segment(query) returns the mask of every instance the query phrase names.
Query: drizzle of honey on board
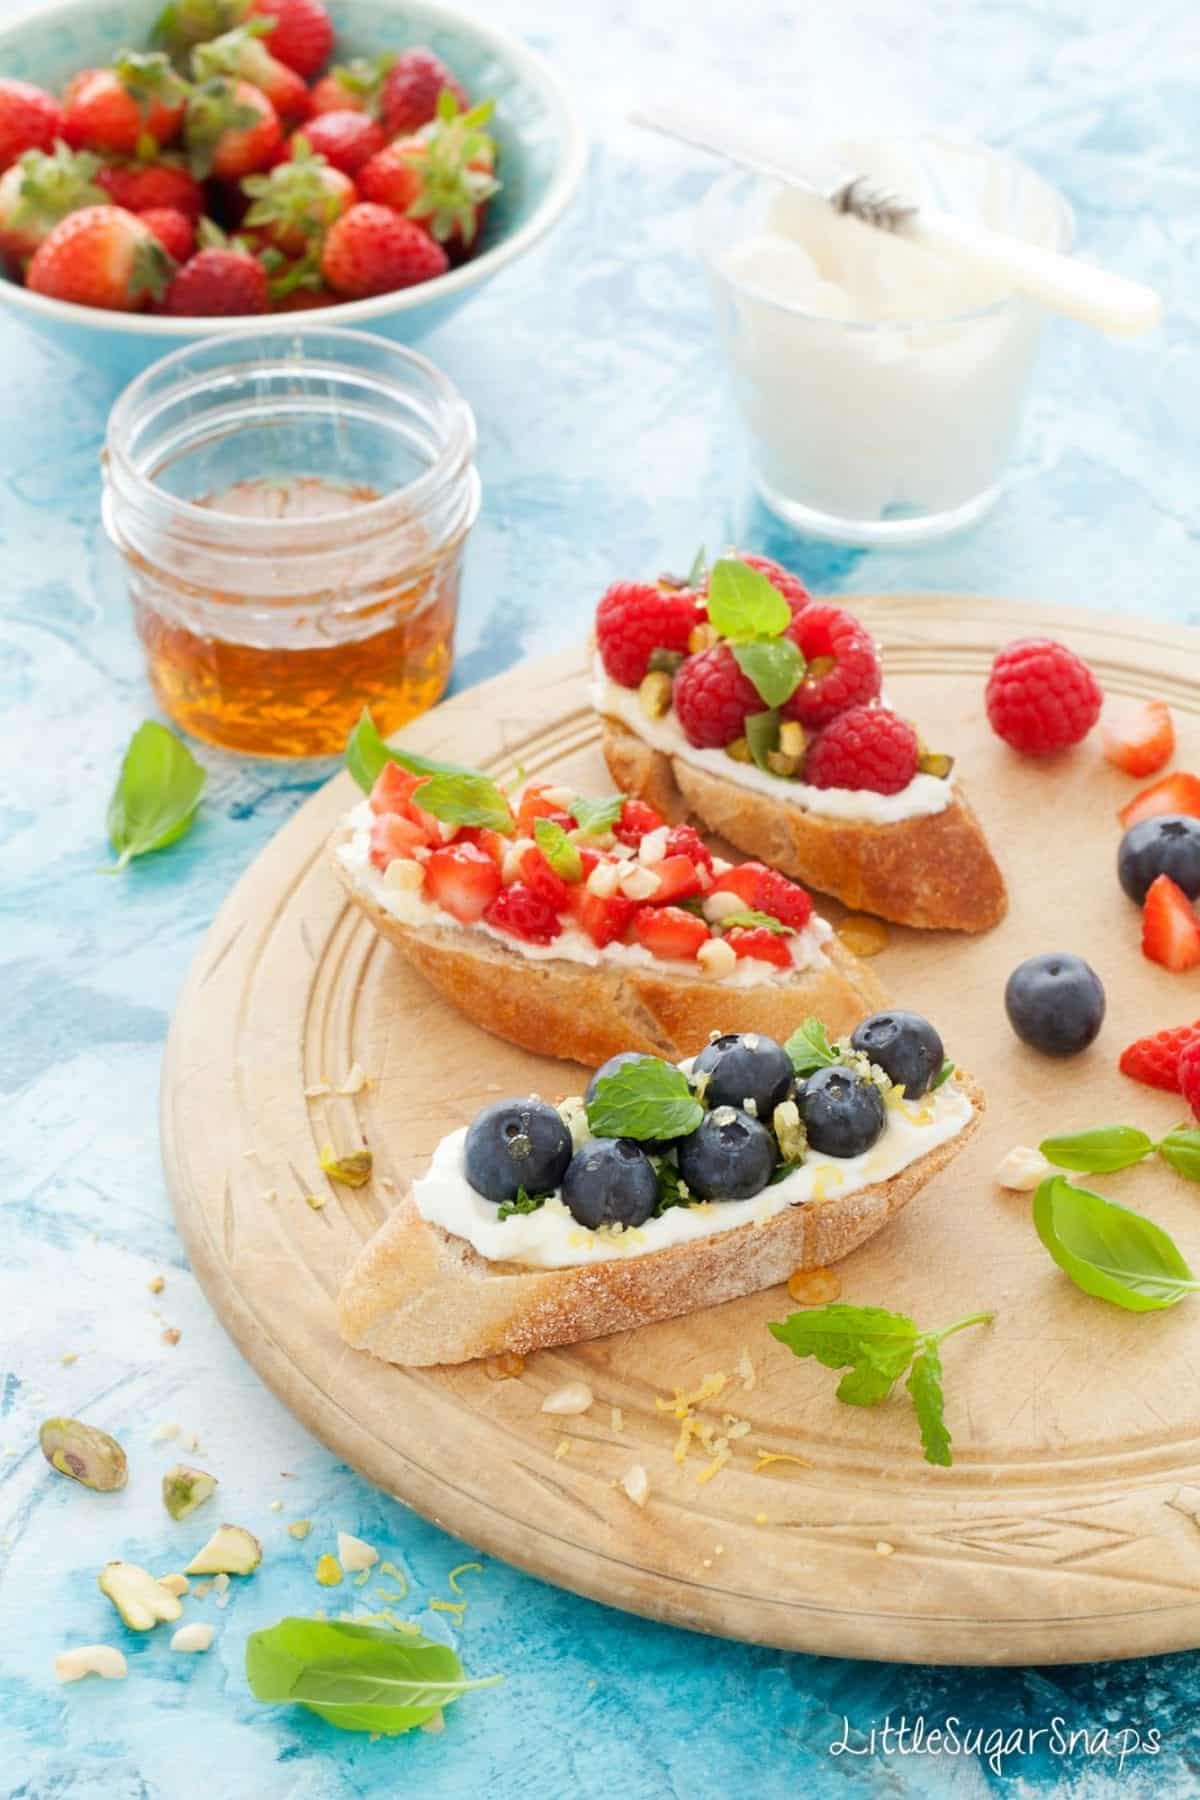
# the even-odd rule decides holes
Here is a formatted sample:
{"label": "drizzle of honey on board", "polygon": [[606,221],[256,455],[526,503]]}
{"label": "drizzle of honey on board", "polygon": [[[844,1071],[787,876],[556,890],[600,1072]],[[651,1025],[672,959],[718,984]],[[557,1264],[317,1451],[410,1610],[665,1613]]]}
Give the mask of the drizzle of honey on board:
{"label": "drizzle of honey on board", "polygon": [[[344,596],[316,595],[310,611],[300,595],[281,599],[278,633],[263,630],[261,616],[272,604],[260,596],[245,601],[258,617],[245,638],[237,636],[237,604],[220,608],[229,618],[229,631],[219,636],[193,629],[178,616],[164,617],[134,591],[135,623],[147,656],[151,681],[164,708],[185,730],[206,741],[248,753],[278,757],[319,756],[340,753],[365,705],[384,735],[426,710],[441,696],[450,675],[458,582],[456,547],[407,564],[356,607],[354,635],[321,641],[322,607]],[[335,531],[337,519],[380,497],[369,487],[340,486],[318,477],[297,477],[286,481],[250,480],[196,502],[222,514],[271,519],[329,517]],[[347,531],[347,585],[353,591],[354,541],[352,525]]]}

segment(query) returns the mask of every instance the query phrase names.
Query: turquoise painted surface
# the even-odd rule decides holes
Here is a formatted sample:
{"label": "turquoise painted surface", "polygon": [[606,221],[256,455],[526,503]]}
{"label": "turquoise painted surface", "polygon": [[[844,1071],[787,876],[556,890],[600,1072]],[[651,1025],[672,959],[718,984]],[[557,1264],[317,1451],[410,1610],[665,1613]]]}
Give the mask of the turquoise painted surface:
{"label": "turquoise painted surface", "polygon": [[[0,333],[0,529],[6,578],[0,593],[0,1117],[0,1340],[0,1792],[27,1800],[348,1800],[357,1795],[625,1795],[631,1800],[732,1793],[974,1796],[990,1791],[1187,1795],[1200,1787],[1196,1656],[1074,1670],[962,1672],[851,1664],[713,1642],[630,1619],[487,1563],[456,1638],[472,1672],[505,1671],[505,1687],[466,1699],[440,1735],[371,1744],[253,1705],[240,1675],[246,1632],[320,1600],[310,1569],[338,1526],[365,1534],[409,1572],[412,1614],[448,1636],[447,1615],[421,1611],[467,1551],[338,1467],[276,1404],[227,1341],[184,1267],[158,1170],[156,1110],[160,1044],[185,967],[221,896],[313,784],[303,773],[211,757],[211,802],[190,841],[117,882],[99,877],[103,807],[123,745],[149,706],[120,581],[98,525],[96,460],[111,383],[7,326]],[[493,14],[554,55],[586,102],[596,143],[586,190],[560,234],[425,343],[478,408],[486,505],[471,548],[456,685],[577,638],[605,581],[734,538],[794,558],[818,586],[986,590],[1200,621],[1197,82],[1183,55],[1195,26],[1186,1],[1056,0],[1049,7],[968,0],[919,27],[904,0],[859,0],[809,13],[770,3],[740,9],[736,29],[680,0],[608,6],[576,20],[535,0],[498,0]],[[1153,341],[1121,348],[1061,325],[1052,328],[1008,496],[974,537],[913,555],[867,555],[789,543],[748,499],[690,244],[692,209],[710,171],[621,123],[633,91],[686,79],[742,88],[817,122],[858,107],[881,125],[935,122],[1018,149],[1069,192],[1089,250],[1163,287],[1169,319]],[[93,1581],[103,1560],[121,1554],[167,1568],[199,1532],[168,1526],[157,1495],[159,1474],[179,1449],[148,1440],[164,1419],[200,1436],[194,1459],[222,1477],[220,1513],[262,1532],[269,1563],[218,1613],[213,1651],[191,1660],[121,1633]],[[1157,1758],[1012,1755],[998,1777],[981,1756],[830,1756],[846,1716],[861,1733],[904,1715],[995,1730],[1159,1728]],[[134,1473],[124,1495],[93,1497],[48,1477],[33,1445],[38,1421],[53,1410],[84,1412],[126,1441]],[[64,1643],[121,1640],[131,1657],[128,1682],[57,1688],[50,1663]],[[283,1527],[295,1515],[320,1521],[302,1546]]]}

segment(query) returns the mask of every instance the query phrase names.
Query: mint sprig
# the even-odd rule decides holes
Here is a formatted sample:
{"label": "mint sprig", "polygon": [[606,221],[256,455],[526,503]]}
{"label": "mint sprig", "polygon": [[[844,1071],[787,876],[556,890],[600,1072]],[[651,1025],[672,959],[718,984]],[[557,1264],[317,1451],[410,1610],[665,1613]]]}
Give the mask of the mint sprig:
{"label": "mint sprig", "polygon": [[754,764],[764,770],[769,770],[767,759],[771,753],[778,750],[780,741],[780,716],[776,707],[759,713],[748,715],[744,725],[745,736]]}
{"label": "mint sprig", "polygon": [[750,681],[768,708],[778,708],[791,698],[804,675],[806,663],[797,646],[788,637],[780,636],[770,640],[734,643],[732,649],[735,660],[742,672]]}
{"label": "mint sprig", "polygon": [[587,1106],[588,1127],[596,1137],[623,1137],[639,1140],[684,1137],[697,1128],[704,1117],[703,1108],[693,1094],[685,1074],[678,1067],[659,1058],[644,1056],[632,1060],[598,1082],[594,1096]]}
{"label": "mint sprig", "polygon": [[777,935],[794,935],[795,928],[773,916],[755,909],[747,909],[725,915],[717,922],[722,932],[734,928],[747,929],[765,929]]}
{"label": "mint sprig", "polygon": [[489,776],[462,766],[429,758],[412,751],[389,746],[380,735],[368,711],[364,710],[348,741],[345,756],[349,772],[363,791],[369,794],[382,768],[390,761],[412,773],[426,778],[413,791],[412,800],[433,817],[458,826],[490,829],[507,836],[516,832],[511,810],[502,789]]}
{"label": "mint sprig", "polygon": [[935,1091],[941,1087],[954,1075],[956,1066],[951,1060],[945,1059],[939,1071],[930,1084],[930,1092]]}
{"label": "mint sprig", "polygon": [[921,1330],[909,1316],[880,1308],[835,1303],[818,1310],[795,1312],[782,1321],[767,1324],[771,1334],[800,1357],[813,1356],[826,1368],[847,1370],[836,1389],[838,1399],[849,1405],[874,1406],[886,1399],[901,1376],[908,1372],[907,1389],[916,1414],[926,1461],[939,1466],[952,1466],[951,1438],[945,1426],[941,1363],[937,1348],[948,1336],[974,1325],[988,1323],[995,1317],[991,1311],[972,1314],[938,1330]]}
{"label": "mint sprig", "polygon": [[1200,1182],[1200,1130],[1185,1125],[1174,1129],[1157,1143],[1141,1129],[1125,1126],[1107,1127],[1045,1138],[1039,1145],[1041,1152],[1056,1168],[1087,1174],[1110,1173],[1131,1167],[1155,1153],[1187,1179]]}
{"label": "mint sprig", "polygon": [[571,840],[562,826],[552,819],[540,817],[534,821],[534,837],[538,848],[551,868],[561,879],[570,883],[581,882],[583,871],[582,861],[578,847]]}
{"label": "mint sprig", "polygon": [[571,803],[570,812],[578,827],[586,836],[598,838],[605,836],[613,830],[620,820],[627,796],[619,793],[595,800],[578,794]]}
{"label": "mint sprig", "polygon": [[535,1212],[541,1208],[549,1196],[545,1194],[530,1195],[523,1186],[519,1186],[514,1201],[501,1203],[498,1208],[497,1217],[501,1222],[514,1215],[527,1215]]}
{"label": "mint sprig", "polygon": [[760,638],[778,638],[791,621],[791,612],[785,599],[764,575],[739,560],[724,558],[714,564],[710,576],[707,601],[709,621],[720,636],[735,642],[745,642]]}
{"label": "mint sprig", "polygon": [[791,1061],[797,1076],[803,1077],[811,1074],[821,1067],[831,1066],[842,1060],[839,1048],[830,1044],[824,1024],[813,1016],[803,1022],[783,1046]]}

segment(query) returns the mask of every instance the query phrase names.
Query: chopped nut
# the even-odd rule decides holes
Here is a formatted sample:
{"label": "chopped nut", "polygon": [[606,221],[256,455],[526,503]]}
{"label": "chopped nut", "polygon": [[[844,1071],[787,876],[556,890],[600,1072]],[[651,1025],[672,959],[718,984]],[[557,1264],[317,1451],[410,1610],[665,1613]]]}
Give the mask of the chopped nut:
{"label": "chopped nut", "polygon": [[189,1592],[191,1584],[185,1574],[179,1573],[170,1573],[158,1578],[159,1584],[176,1597],[181,1597]]}
{"label": "chopped nut", "polygon": [[941,779],[948,779],[954,767],[954,758],[946,753],[932,752],[922,749],[918,761],[918,771]]}
{"label": "chopped nut", "polygon": [[715,629],[711,624],[704,622],[694,626],[688,637],[688,648],[689,654],[697,654],[711,647],[719,640]]}
{"label": "chopped nut", "polygon": [[889,1542],[883,1541],[878,1541],[875,1545],[875,1553],[881,1556],[889,1556],[894,1554],[895,1546]]}
{"label": "chopped nut", "polygon": [[559,1441],[553,1454],[555,1460],[562,1460],[569,1454],[572,1446],[570,1440],[564,1438]]}
{"label": "chopped nut", "polygon": [[772,750],[767,753],[765,760],[768,769],[774,774],[783,778],[790,778],[795,776],[800,766],[800,757],[787,754],[781,750]]}
{"label": "chopped nut", "polygon": [[716,979],[721,979],[727,976],[736,968],[738,959],[733,946],[725,940],[718,938],[711,938],[701,944],[696,954],[696,962],[706,973]]}
{"label": "chopped nut", "polygon": [[280,1513],[283,1509],[283,1501],[280,1499],[273,1499],[269,1506],[269,1510],[274,1513]]}
{"label": "chopped nut", "polygon": [[643,1465],[634,1463],[621,1479],[620,1486],[630,1500],[639,1507],[644,1507],[649,1494],[649,1485],[647,1473]]}
{"label": "chopped nut", "polygon": [[1052,1171],[1052,1166],[1040,1151],[1023,1145],[1016,1145],[1006,1154],[996,1169],[995,1178],[998,1185],[1011,1191],[1030,1192],[1037,1188]]}
{"label": "chopped nut", "polygon": [[666,857],[669,832],[665,825],[647,832],[638,845],[638,860],[644,865],[650,866],[660,862]]}
{"label": "chopped nut", "polygon": [[614,1433],[621,1434],[624,1430],[623,1412],[621,1408],[614,1406],[611,1410],[611,1428]]}
{"label": "chopped nut", "polygon": [[863,915],[851,915],[843,919],[835,928],[836,934],[845,947],[859,957],[868,958],[878,954],[887,947],[889,940],[888,929],[882,921]]}
{"label": "chopped nut", "polygon": [[484,1366],[488,1379],[495,1381],[517,1378],[522,1374],[525,1366],[524,1358],[518,1354],[506,1351],[486,1359]]}
{"label": "chopped nut", "polygon": [[212,1643],[215,1635],[215,1626],[210,1623],[193,1622],[180,1627],[173,1635],[170,1641],[170,1648],[174,1651],[190,1653],[200,1653],[208,1650]]}
{"label": "chopped nut", "polygon": [[331,1145],[326,1145],[321,1152],[320,1165],[324,1173],[332,1179],[353,1188],[365,1187],[370,1178],[373,1165],[373,1157],[370,1149],[362,1148],[347,1152],[339,1156],[335,1154]]}
{"label": "chopped nut", "polygon": [[104,1644],[77,1646],[61,1653],[54,1658],[54,1672],[59,1683],[73,1682],[91,1674],[110,1680],[124,1678],[128,1672],[126,1658],[118,1648]]}
{"label": "chopped nut", "polygon": [[178,1440],[182,1449],[189,1451],[195,1451],[199,1446],[198,1434],[193,1431],[179,1431]]}
{"label": "chopped nut", "polygon": [[587,878],[586,885],[589,892],[602,898],[610,898],[616,893],[621,877],[622,870],[619,862],[609,861],[600,861],[593,868]]}
{"label": "chopped nut", "polygon": [[39,1443],[44,1456],[54,1469],[94,1491],[109,1492],[123,1488],[127,1479],[127,1459],[121,1445],[110,1435],[79,1420],[59,1417],[45,1420],[39,1431]]}
{"label": "chopped nut", "polygon": [[226,1524],[221,1526],[186,1566],[186,1574],[249,1574],[259,1566],[262,1560],[262,1545],[251,1533],[238,1526]]}
{"label": "chopped nut", "polygon": [[670,709],[672,698],[672,676],[663,670],[650,670],[639,684],[638,695],[641,708],[646,717],[651,720],[658,720],[666,716]]}
{"label": "chopped nut", "polygon": [[807,747],[807,734],[804,728],[799,722],[792,720],[783,720],[780,725],[778,750],[786,756],[793,757],[798,761],[803,757]]}
{"label": "chopped nut", "polygon": [[314,1211],[319,1211],[324,1209],[327,1203],[327,1197],[311,1193],[306,1193],[304,1197],[305,1202],[310,1209]]}
{"label": "chopped nut", "polygon": [[175,1327],[168,1327],[162,1331],[161,1336],[163,1342],[167,1345],[173,1347],[179,1343],[181,1339],[181,1331]]}
{"label": "chopped nut", "polygon": [[787,1162],[797,1162],[801,1160],[807,1147],[807,1135],[796,1101],[789,1099],[782,1102],[773,1109],[772,1122],[782,1157]]}
{"label": "chopped nut", "polygon": [[98,1579],[99,1590],[112,1601],[124,1623],[132,1630],[143,1631],[152,1629],[160,1620],[172,1621],[181,1617],[182,1609],[179,1598],[140,1566],[121,1561],[107,1562]]}
{"label": "chopped nut", "polygon": [[744,1347],[740,1353],[736,1371],[742,1382],[744,1391],[750,1391],[755,1385],[756,1375],[753,1363],[748,1351]]}
{"label": "chopped nut", "polygon": [[148,1282],[148,1289],[153,1294],[158,1294],[164,1291],[165,1285],[165,1277],[161,1274],[157,1274]]}
{"label": "chopped nut", "polygon": [[650,899],[657,891],[661,884],[661,879],[657,873],[639,864],[635,864],[621,873],[619,881],[620,890],[628,899],[638,902]]}
{"label": "chopped nut", "polygon": [[727,889],[718,888],[705,897],[702,903],[703,917],[710,923],[719,923],[727,916],[746,910],[746,902],[741,896]]}
{"label": "chopped nut", "polygon": [[164,1506],[173,1519],[180,1520],[188,1516],[213,1495],[218,1484],[216,1478],[206,1472],[177,1463],[164,1473],[162,1480],[162,1494]]}
{"label": "chopped nut", "polygon": [[339,1095],[350,1097],[357,1095],[368,1085],[368,1079],[359,1062],[355,1060],[342,1083],[336,1090]]}
{"label": "chopped nut", "polygon": [[156,1426],[150,1435],[150,1442],[155,1443],[177,1438],[181,1429],[178,1423],[172,1422],[165,1422]]}
{"label": "chopped nut", "polygon": [[733,760],[743,764],[749,764],[753,762],[753,756],[746,738],[742,736],[735,739],[725,748],[725,754]]}
{"label": "chopped nut", "polygon": [[794,1272],[787,1282],[787,1290],[792,1300],[799,1305],[816,1306],[835,1301],[842,1292],[841,1277],[833,1270],[821,1268],[812,1270],[799,1269]]}
{"label": "chopped nut", "polygon": [[584,1381],[571,1381],[550,1392],[541,1403],[541,1412],[551,1414],[580,1414],[587,1411],[594,1402],[593,1390]]}
{"label": "chopped nut", "polygon": [[74,1364],[78,1359],[78,1353],[74,1352],[67,1352],[62,1355],[60,1360],[63,1366],[69,1366]]}
{"label": "chopped nut", "polygon": [[379,1552],[364,1540],[339,1530],[337,1534],[337,1556],[342,1569],[350,1574],[370,1570],[379,1560]]}
{"label": "chopped nut", "polygon": [[754,1522],[758,1525],[764,1525],[768,1523],[768,1515],[764,1512],[757,1512],[754,1517]]}
{"label": "chopped nut", "polygon": [[322,1586],[331,1587],[340,1584],[343,1578],[343,1572],[337,1560],[333,1555],[326,1553],[319,1558],[314,1572],[316,1581]]}
{"label": "chopped nut", "polygon": [[301,1519],[292,1522],[288,1527],[289,1535],[297,1540],[302,1541],[308,1536],[312,1528],[312,1522],[307,1519]]}
{"label": "chopped nut", "polygon": [[[303,1096],[307,1099],[314,1099],[327,1096],[332,1092],[330,1084],[326,1079],[305,1087]],[[385,883],[387,882],[391,867],[395,867],[394,863],[385,874]]]}

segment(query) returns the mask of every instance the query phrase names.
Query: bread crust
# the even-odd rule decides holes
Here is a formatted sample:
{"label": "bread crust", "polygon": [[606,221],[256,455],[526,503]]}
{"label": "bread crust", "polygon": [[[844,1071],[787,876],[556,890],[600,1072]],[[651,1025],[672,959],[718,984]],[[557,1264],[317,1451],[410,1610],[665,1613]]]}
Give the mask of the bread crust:
{"label": "bread crust", "polygon": [[411,1366],[457,1363],[506,1351],[519,1354],[595,1338],[726,1302],[785,1281],[795,1270],[825,1267],[848,1255],[875,1234],[960,1151],[980,1123],[985,1101],[974,1081],[958,1073],[972,1101],[973,1115],[960,1133],[887,1180],[841,1198],[790,1208],[770,1219],[638,1257],[562,1269],[539,1269],[487,1261],[465,1241],[422,1219],[410,1194],[369,1240],[345,1275],[338,1297],[338,1325],[345,1342],[388,1361]]}
{"label": "bread crust", "polygon": [[476,1024],[529,1050],[594,1067],[626,1049],[678,1061],[702,1048],[714,1031],[757,1031],[784,1041],[807,1016],[819,1017],[833,1036],[845,1035],[864,1017],[888,1004],[874,973],[833,936],[824,947],[827,961],[790,979],[737,988],[666,965],[644,968],[587,965],[560,959],[530,959],[480,933],[450,927],[418,928],[404,924],[363,891],[336,852],[350,830],[342,825],[331,839],[330,859],[352,902],[435,988]]}
{"label": "bread crust", "polygon": [[705,826],[742,850],[855,909],[919,929],[949,929],[978,934],[997,925],[1008,907],[1005,883],[977,819],[957,783],[951,805],[939,813],[883,826],[818,816],[652,748],[621,722],[605,718],[602,746],[608,768],[622,790],[644,799],[674,822],[690,812]]}

